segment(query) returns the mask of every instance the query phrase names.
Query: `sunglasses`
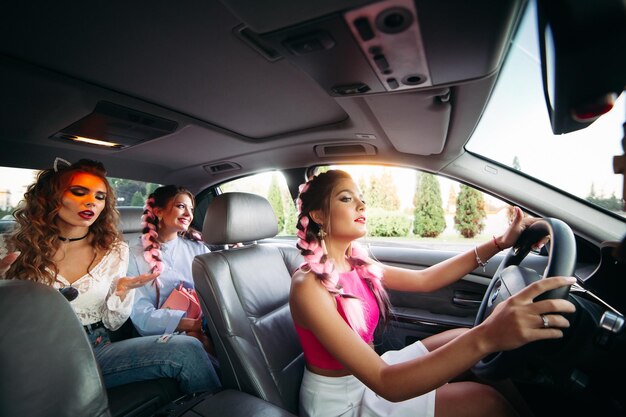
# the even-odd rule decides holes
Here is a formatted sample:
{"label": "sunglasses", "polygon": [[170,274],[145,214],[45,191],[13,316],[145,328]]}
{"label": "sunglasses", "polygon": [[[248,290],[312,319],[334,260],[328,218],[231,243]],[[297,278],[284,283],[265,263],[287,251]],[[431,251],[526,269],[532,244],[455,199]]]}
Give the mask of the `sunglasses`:
{"label": "sunglasses", "polygon": [[75,288],[71,286],[67,287],[59,288],[59,292],[70,302],[77,298],[79,294],[79,291]]}

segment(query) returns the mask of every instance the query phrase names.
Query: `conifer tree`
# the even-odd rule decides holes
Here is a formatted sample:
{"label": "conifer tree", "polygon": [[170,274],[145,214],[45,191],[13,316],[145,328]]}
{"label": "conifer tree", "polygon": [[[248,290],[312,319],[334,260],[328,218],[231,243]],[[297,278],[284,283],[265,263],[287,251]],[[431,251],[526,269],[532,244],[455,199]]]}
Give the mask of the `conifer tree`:
{"label": "conifer tree", "polygon": [[423,173],[419,182],[419,188],[416,193],[416,205],[414,213],[414,217],[413,230],[414,234],[424,237],[436,237],[444,231],[446,226],[442,202],[440,186],[436,177],[431,174]]}
{"label": "conifer tree", "polygon": [[481,233],[485,226],[484,221],[486,217],[484,198],[482,192],[461,183],[459,194],[457,198],[456,211],[454,220],[455,224],[455,228],[463,237],[472,238]]}
{"label": "conifer tree", "polygon": [[280,233],[284,230],[285,226],[285,214],[284,209],[283,200],[277,178],[277,175],[274,173],[271,178],[271,180],[268,192],[268,196],[267,198],[271,205],[276,215],[278,226],[278,232]]}
{"label": "conifer tree", "polygon": [[363,193],[370,199],[366,201],[369,207],[374,207],[386,210],[387,211],[396,211],[400,209],[400,199],[398,195],[394,180],[390,170],[385,167],[381,175],[372,175],[370,178],[369,185],[367,192]]}

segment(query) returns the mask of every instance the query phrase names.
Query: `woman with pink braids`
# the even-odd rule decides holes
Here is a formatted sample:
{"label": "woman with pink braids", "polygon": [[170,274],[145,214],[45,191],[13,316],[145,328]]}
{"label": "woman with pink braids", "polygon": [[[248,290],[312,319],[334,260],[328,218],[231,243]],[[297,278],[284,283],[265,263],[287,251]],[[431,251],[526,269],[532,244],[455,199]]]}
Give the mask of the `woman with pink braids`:
{"label": "woman with pink braids", "polygon": [[[548,300],[533,302],[534,298],[545,291],[572,284],[572,278],[556,277],[540,280],[499,305],[483,323],[471,329],[456,329],[437,334],[399,350],[378,355],[373,348],[374,332],[379,321],[385,321],[390,310],[385,288],[403,291],[431,292],[457,281],[503,249],[513,246],[520,233],[534,221],[522,218],[521,210],[516,207],[516,217],[504,234],[455,257],[423,270],[412,270],[381,264],[371,259],[354,241],[366,234],[366,207],[357,185],[346,171],[333,170],[320,174],[301,186],[298,201],[298,246],[306,262],[293,276],[290,295],[290,309],[303,348],[306,366],[300,392],[300,416],[517,416],[517,412],[505,398],[491,386],[469,381],[450,382],[490,353],[513,349],[535,340],[559,338],[569,323],[560,313],[573,312],[575,307],[567,300]],[[543,328],[542,313],[550,313],[551,328]]]}
{"label": "woman with pink braids", "polygon": [[131,315],[132,322],[140,335],[175,334],[193,336],[202,342],[207,352],[214,353],[210,340],[203,330],[201,311],[198,307],[199,316],[189,317],[186,311],[163,307],[171,293],[177,288],[191,293],[195,292],[191,268],[194,256],[210,252],[202,241],[199,233],[190,227],[193,219],[193,210],[195,202],[193,194],[185,188],[173,185],[158,187],[148,198],[142,219],[143,225],[143,233],[139,240],[132,245],[131,250],[132,258],[129,264],[129,273],[135,274],[153,271],[159,272],[159,277],[151,284],[138,289]]}

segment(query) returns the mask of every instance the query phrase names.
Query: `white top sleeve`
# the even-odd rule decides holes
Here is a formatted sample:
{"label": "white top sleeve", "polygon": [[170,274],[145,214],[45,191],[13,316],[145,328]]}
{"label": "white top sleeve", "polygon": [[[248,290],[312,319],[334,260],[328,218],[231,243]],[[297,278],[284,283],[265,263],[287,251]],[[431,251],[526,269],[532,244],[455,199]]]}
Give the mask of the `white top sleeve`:
{"label": "white top sleeve", "polygon": [[[135,290],[130,290],[123,301],[115,293],[117,281],[120,277],[126,276],[129,259],[129,248],[125,242],[119,242],[113,249],[109,251],[93,269],[71,285],[79,290],[79,296],[71,302],[75,312],[83,325],[91,324],[100,321],[110,330],[117,330],[129,318],[132,308]],[[60,288],[71,284],[63,277],[57,274],[57,280],[54,284],[54,288]]]}

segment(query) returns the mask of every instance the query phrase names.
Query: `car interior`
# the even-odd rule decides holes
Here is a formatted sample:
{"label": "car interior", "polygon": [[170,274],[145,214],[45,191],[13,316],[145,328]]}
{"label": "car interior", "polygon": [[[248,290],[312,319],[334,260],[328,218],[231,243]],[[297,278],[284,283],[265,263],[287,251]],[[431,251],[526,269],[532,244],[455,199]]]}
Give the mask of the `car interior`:
{"label": "car interior", "polygon": [[[86,157],[103,163],[111,177],[154,183],[183,185],[196,195],[194,223],[211,252],[194,258],[193,277],[220,364],[221,390],[183,396],[173,379],[157,379],[106,389],[81,325],[69,304],[57,291],[29,281],[0,279],[0,416],[298,416],[298,392],[305,364],[288,306],[291,276],[303,262],[293,236],[280,230],[270,198],[226,187],[232,182],[268,172],[281,172],[292,204],[301,184],[325,167],[371,165],[412,169],[460,182],[545,220],[510,252],[504,252],[449,287],[425,295],[390,291],[393,318],[376,337],[375,349],[381,354],[450,328],[477,326],[492,311],[494,301],[508,298],[500,283],[513,287],[554,275],[575,275],[579,281],[569,292],[549,295],[571,300],[578,308],[563,339],[486,357],[470,370],[477,380],[511,379],[535,416],[626,416],[626,332],[623,319],[626,312],[626,109],[623,92],[626,85],[626,4],[621,0],[477,0],[470,2],[451,0],[271,0],[191,0],[181,3],[113,0],[108,2],[13,2],[0,13],[0,167],[38,170],[50,167],[57,156],[72,162]],[[520,94],[501,107],[499,86],[505,82],[505,66],[534,82],[543,94],[535,103],[555,138],[573,138],[610,118],[619,138],[598,136],[566,145],[562,152],[517,135],[540,123],[514,105],[527,99]],[[420,270],[458,254],[457,247],[432,248],[371,238],[370,252],[380,262]],[[555,180],[578,182],[595,171],[598,162],[617,179],[622,195],[611,195],[622,206],[610,210],[561,187]],[[128,243],[140,237],[142,206],[119,205],[120,230]],[[516,169],[482,149],[499,153],[515,150],[531,155],[522,163],[540,162],[536,171]],[[523,26],[534,23],[538,56],[519,47]],[[486,122],[504,125],[483,148],[475,141]],[[539,70],[536,80],[511,56],[517,52],[531,57]],[[138,336],[130,320],[111,337],[115,340]],[[492,103],[516,121],[514,125],[490,115]],[[540,252],[531,248],[538,235],[550,235],[550,242]],[[557,177],[538,177],[555,165],[569,167]],[[15,221],[0,218],[0,234],[12,231]]]}

